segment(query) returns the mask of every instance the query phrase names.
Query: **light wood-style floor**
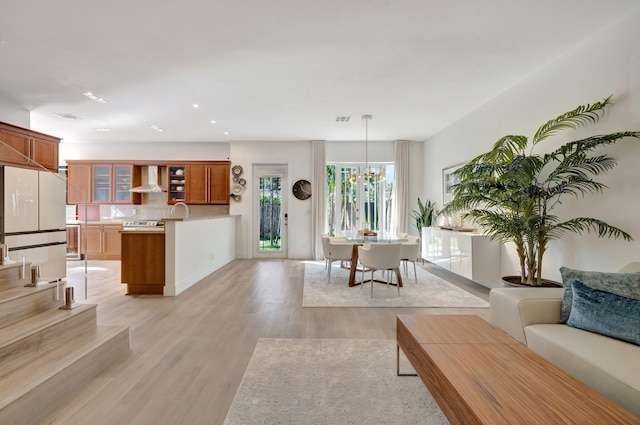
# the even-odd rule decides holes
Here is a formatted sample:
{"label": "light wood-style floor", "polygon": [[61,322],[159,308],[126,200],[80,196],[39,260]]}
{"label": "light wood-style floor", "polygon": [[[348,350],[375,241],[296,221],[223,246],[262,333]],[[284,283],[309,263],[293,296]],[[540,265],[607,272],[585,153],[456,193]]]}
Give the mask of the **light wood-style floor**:
{"label": "light wood-style floor", "polygon": [[[486,318],[488,309],[431,308],[301,308],[304,262],[293,260],[236,260],[176,297],[146,296],[125,296],[125,285],[120,284],[120,263],[115,261],[89,261],[89,298],[84,300],[84,262],[68,262],[68,286],[74,286],[77,302],[98,303],[98,323],[103,325],[116,324],[129,326],[131,333],[131,356],[99,375],[80,395],[49,418],[45,424],[99,425],[103,424],[156,425],[172,424],[209,425],[222,424],[259,338],[316,338],[395,339],[395,314],[400,313],[450,314],[477,314]],[[488,300],[488,289],[428,265],[423,267]]]}

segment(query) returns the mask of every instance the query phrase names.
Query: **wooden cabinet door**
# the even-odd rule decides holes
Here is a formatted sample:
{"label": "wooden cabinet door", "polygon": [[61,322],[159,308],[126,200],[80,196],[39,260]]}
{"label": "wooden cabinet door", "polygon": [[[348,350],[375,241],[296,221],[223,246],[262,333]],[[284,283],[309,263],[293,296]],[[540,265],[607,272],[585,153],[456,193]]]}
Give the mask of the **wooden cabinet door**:
{"label": "wooden cabinet door", "polygon": [[230,196],[229,175],[230,171],[229,164],[214,164],[209,166],[209,195],[208,204],[225,205],[229,204]]}
{"label": "wooden cabinet door", "polygon": [[82,204],[91,202],[92,197],[91,190],[91,182],[92,168],[90,164],[69,164],[67,171],[67,204]]}
{"label": "wooden cabinet door", "polygon": [[30,144],[30,141],[28,137],[20,133],[5,129],[0,128],[0,141],[4,142],[4,144],[0,143],[0,161],[4,163],[20,165],[24,165],[28,164],[28,160]]}
{"label": "wooden cabinet door", "polygon": [[86,226],[83,225],[81,229],[82,233],[81,238],[82,253],[90,260],[95,259],[102,259],[102,225],[98,224],[90,224]]}
{"label": "wooden cabinet door", "polygon": [[60,139],[6,123],[0,121],[0,141],[4,142],[0,144],[0,163],[24,166],[35,169],[41,169],[41,166],[56,173],[58,166],[58,147]]}
{"label": "wooden cabinet door", "polygon": [[208,173],[208,166],[204,164],[202,165],[187,165],[185,175],[185,201],[189,204],[208,204],[208,179],[207,181]]}
{"label": "wooden cabinet door", "polygon": [[53,172],[57,172],[58,164],[58,143],[39,138],[32,138],[31,153],[31,157],[34,161]]}
{"label": "wooden cabinet door", "polygon": [[122,230],[123,226],[119,224],[105,224],[103,227],[103,249],[102,253],[105,260],[121,260],[121,236],[120,231]]}

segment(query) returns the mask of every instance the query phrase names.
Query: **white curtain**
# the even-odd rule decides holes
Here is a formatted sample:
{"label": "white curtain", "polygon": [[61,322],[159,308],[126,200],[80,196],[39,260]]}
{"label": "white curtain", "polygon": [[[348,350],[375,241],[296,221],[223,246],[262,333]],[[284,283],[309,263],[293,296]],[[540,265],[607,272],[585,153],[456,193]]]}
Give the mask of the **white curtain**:
{"label": "white curtain", "polygon": [[327,197],[326,188],[326,182],[327,178],[326,169],[326,145],[325,141],[312,141],[312,194],[311,198],[312,202],[312,232],[311,236],[312,246],[312,258],[316,260],[320,260],[324,258],[322,247],[321,234],[326,233],[327,229],[326,202]]}
{"label": "white curtain", "polygon": [[394,181],[392,202],[391,219],[391,224],[390,228],[392,232],[396,234],[401,233],[407,233],[408,198],[409,180],[410,171],[409,168],[409,141],[395,141],[395,150]]}

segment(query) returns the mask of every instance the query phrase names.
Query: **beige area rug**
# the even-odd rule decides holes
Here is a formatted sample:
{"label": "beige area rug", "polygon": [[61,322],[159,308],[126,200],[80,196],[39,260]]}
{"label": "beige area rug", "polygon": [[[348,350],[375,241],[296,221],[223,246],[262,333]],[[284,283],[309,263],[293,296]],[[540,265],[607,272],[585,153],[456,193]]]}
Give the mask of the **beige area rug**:
{"label": "beige area rug", "polygon": [[[400,290],[400,297],[397,296],[397,287],[375,283],[372,299],[370,284],[366,284],[361,289],[360,285],[352,287],[348,287],[349,270],[340,268],[337,263],[333,265],[331,283],[329,284],[323,262],[305,262],[303,300],[302,307],[462,307],[481,308],[489,306],[487,302],[427,271],[418,266],[417,271],[418,283],[415,283],[411,264],[408,277],[403,276],[403,286]],[[375,277],[379,279],[382,275],[378,272]],[[357,279],[361,280],[361,274],[357,273]],[[370,273],[366,273],[364,278],[368,278]]]}
{"label": "beige area rug", "polygon": [[[300,339],[260,339],[227,415],[224,425],[279,424],[332,425],[336,424],[416,425],[420,424],[437,425],[449,424],[419,377],[396,377],[396,345],[394,340],[334,340]],[[414,372],[402,353],[401,373]]]}

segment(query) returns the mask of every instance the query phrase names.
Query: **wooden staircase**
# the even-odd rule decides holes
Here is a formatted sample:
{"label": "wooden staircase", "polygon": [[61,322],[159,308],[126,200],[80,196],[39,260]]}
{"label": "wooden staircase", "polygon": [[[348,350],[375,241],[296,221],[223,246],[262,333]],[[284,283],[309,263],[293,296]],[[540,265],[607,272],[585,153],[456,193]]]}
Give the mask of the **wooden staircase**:
{"label": "wooden staircase", "polygon": [[[24,287],[30,281],[22,275],[22,264],[0,265],[0,425],[34,425],[77,393],[95,376],[113,363],[130,353],[129,328],[121,326],[97,326],[96,305],[82,304],[70,310],[59,309],[64,303],[64,285],[48,284],[35,287]],[[56,289],[59,293],[59,300],[56,300]]]}

